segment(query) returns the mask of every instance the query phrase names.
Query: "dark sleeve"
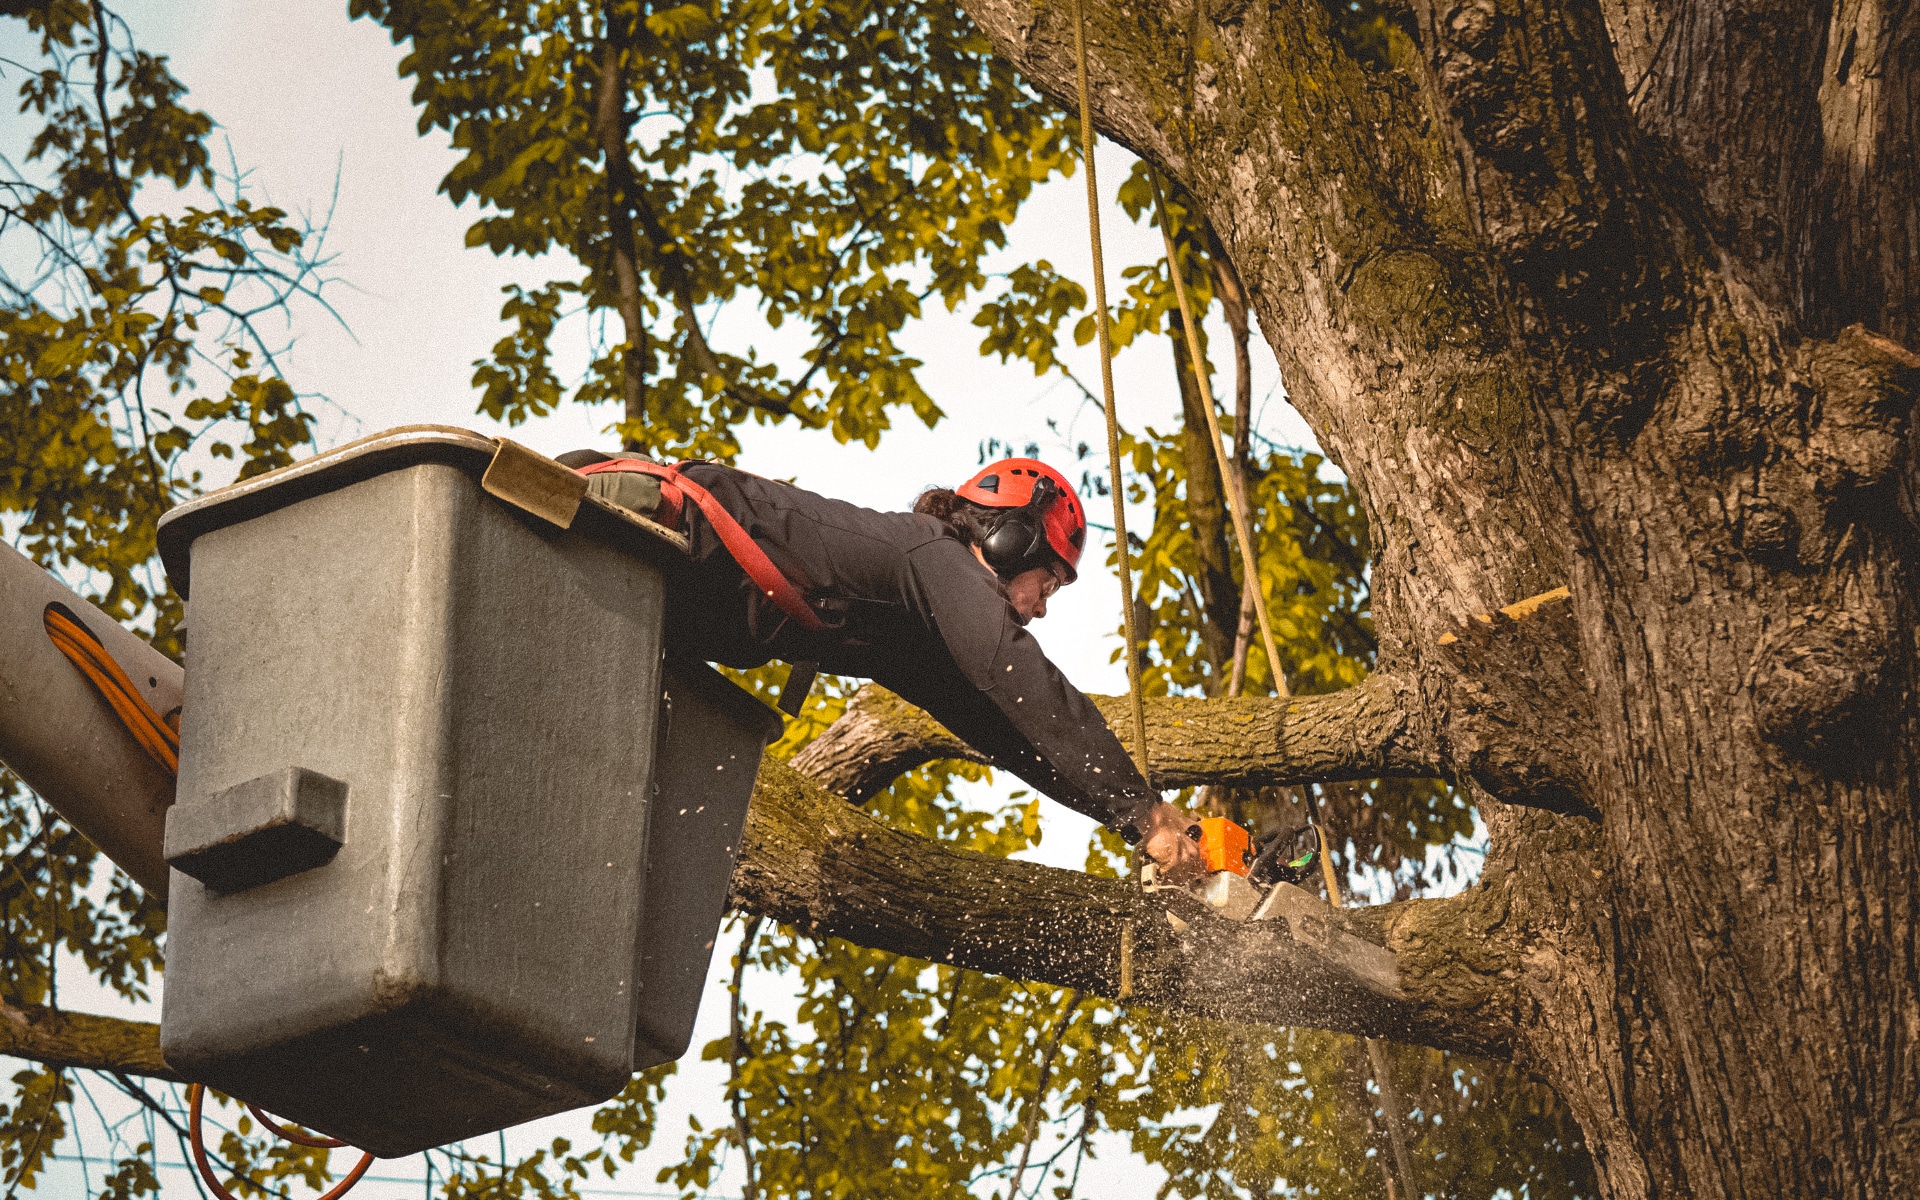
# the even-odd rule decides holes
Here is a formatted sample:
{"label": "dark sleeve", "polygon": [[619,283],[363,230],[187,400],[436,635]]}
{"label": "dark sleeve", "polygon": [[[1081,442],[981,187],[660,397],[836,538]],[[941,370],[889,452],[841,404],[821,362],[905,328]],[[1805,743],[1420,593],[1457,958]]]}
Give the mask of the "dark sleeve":
{"label": "dark sleeve", "polygon": [[876,679],[934,716],[967,743],[1048,796],[1117,830],[1144,818],[1157,798],[1094,704],[1047,659],[1032,635],[1019,625],[1001,590],[958,541],[942,538],[910,551],[909,564],[915,603],[947,649],[953,669],[916,669],[904,664]]}

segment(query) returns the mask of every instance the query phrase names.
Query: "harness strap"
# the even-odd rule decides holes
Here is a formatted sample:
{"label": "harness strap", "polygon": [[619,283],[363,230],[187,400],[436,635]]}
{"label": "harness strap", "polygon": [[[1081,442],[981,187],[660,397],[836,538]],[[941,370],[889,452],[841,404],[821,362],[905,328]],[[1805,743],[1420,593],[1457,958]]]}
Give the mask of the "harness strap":
{"label": "harness strap", "polygon": [[681,474],[681,464],[663,464],[650,461],[620,458],[576,468],[583,476],[605,472],[635,472],[659,477],[663,493],[669,493],[676,504],[684,497],[694,502],[715,530],[727,551],[750,579],[772,602],[802,627],[812,632],[823,632],[828,628],[790,580],[784,575],[738,521],[705,488]]}

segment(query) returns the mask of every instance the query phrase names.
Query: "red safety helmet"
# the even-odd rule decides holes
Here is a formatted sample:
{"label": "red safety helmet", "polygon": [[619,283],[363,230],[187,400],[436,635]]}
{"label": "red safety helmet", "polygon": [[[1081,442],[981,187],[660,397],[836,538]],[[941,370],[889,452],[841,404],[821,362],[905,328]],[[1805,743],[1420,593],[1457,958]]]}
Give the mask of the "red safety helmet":
{"label": "red safety helmet", "polygon": [[[1087,519],[1073,487],[1061,473],[1036,459],[1011,457],[988,465],[954,491],[961,498],[988,508],[1019,509],[1028,506],[1041,479],[1051,482],[1055,498],[1042,515],[1042,529],[1029,531],[1027,553],[1017,548],[994,553],[998,546],[982,547],[991,565],[999,572],[1029,559],[1041,540],[1066,567],[1069,583],[1077,578],[1077,566],[1086,539]],[[997,526],[988,541],[1009,543],[1021,540],[1010,519]]]}

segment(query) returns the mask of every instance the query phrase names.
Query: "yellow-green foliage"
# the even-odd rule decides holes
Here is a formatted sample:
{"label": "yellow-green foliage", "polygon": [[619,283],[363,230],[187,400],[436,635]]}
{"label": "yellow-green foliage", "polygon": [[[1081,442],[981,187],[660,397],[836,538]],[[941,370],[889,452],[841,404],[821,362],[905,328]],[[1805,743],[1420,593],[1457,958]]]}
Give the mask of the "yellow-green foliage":
{"label": "yellow-green foliage", "polygon": [[453,202],[474,198],[486,214],[469,229],[469,244],[515,254],[565,253],[579,269],[534,289],[511,288],[503,313],[513,329],[475,369],[484,412],[513,422],[539,416],[571,396],[589,404],[619,397],[622,342],[610,342],[578,385],[563,385],[550,364],[552,334],[565,312],[612,310],[617,293],[609,247],[606,171],[593,128],[601,47],[611,30],[625,46],[638,207],[661,235],[637,234],[634,255],[644,276],[646,420],[622,426],[623,435],[664,453],[728,459],[738,447],[730,427],[746,418],[777,419],[728,396],[689,359],[665,263],[676,262],[703,314],[737,299],[759,309],[770,327],[801,326],[809,344],[794,370],[743,349],[714,348],[730,383],[791,406],[798,421],[874,447],[899,406],[931,425],[940,415],[895,336],[933,300],[954,307],[990,283],[981,265],[1034,185],[1071,165],[1066,123],[1058,111],[1023,87],[956,6],[883,0],[711,0],[645,9],[633,0],[501,4],[462,0],[351,0],[353,14],[373,17],[410,46],[402,70],[416,78],[421,129],[445,128],[464,156],[442,184]]}

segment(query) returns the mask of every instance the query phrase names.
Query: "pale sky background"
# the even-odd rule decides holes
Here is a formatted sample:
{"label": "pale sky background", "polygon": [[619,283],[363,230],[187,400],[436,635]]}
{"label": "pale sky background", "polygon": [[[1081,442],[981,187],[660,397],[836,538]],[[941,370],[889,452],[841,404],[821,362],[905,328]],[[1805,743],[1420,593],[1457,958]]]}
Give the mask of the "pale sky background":
{"label": "pale sky background", "polygon": [[[118,6],[144,48],[168,55],[193,104],[211,114],[245,170],[255,198],[322,218],[333,204],[326,244],[341,284],[328,292],[348,330],[311,307],[296,312],[288,370],[297,389],[323,394],[351,419],[323,407],[325,445],[397,425],[430,422],[506,433],[475,413],[472,366],[506,330],[498,318],[502,285],[578,274],[571,261],[504,260],[462,244],[475,208],[454,209],[437,189],[454,156],[441,135],[418,137],[408,84],[395,70],[402,54],[377,26],[345,19],[345,0],[311,3],[264,0],[131,0]],[[948,416],[932,431],[903,411],[877,453],[792,427],[743,429],[741,467],[873,507],[901,508],[925,485],[956,483],[975,471],[984,438],[1037,442],[1059,462],[1064,444],[1086,440],[1105,462],[1100,416],[1069,383],[981,357],[969,313],[936,312],[902,339],[927,364],[921,379]],[[1035,633],[1074,683],[1091,692],[1125,690],[1124,675],[1109,658],[1117,643],[1117,585],[1101,547],[1090,547],[1079,585],[1062,592]],[[653,1177],[661,1164],[677,1160],[689,1111],[710,1125],[723,1119],[724,1069],[697,1061],[698,1046],[724,1032],[725,987],[711,986],[692,1053],[675,1081],[654,1146],[603,1195],[671,1195]],[[1039,256],[1090,286],[1082,179],[1043,188],[1020,218],[999,270]],[[1128,427],[1174,428],[1178,408],[1167,341],[1156,338],[1117,360],[1119,411]],[[1120,293],[1122,267],[1159,257],[1158,234],[1128,222],[1112,198],[1130,157],[1108,145],[1099,158],[1111,293]],[[572,407],[510,433],[546,453],[608,443],[613,410]],[[1272,354],[1255,344],[1255,393],[1259,432],[1286,444],[1312,446],[1311,435],[1281,397]],[[1145,1195],[1161,1178],[1109,1139],[1102,1161],[1083,1174],[1083,1195]],[[1093,822],[1048,803],[1040,860],[1078,868]],[[421,1159],[379,1163],[356,1196],[423,1196]],[[780,349],[753,311],[742,306],[721,316],[712,337],[724,348]],[[582,1145],[594,1142],[581,1113],[534,1123],[509,1134],[515,1147],[529,1148],[562,1134]],[[63,975],[63,1001],[91,1011],[126,1011],[111,995],[87,993],[77,966]],[[80,1195],[80,1163],[70,1161],[40,1187],[42,1195]],[[749,998],[779,1013],[778,980],[750,979]],[[26,122],[9,102],[0,113],[8,146],[19,144]],[[569,330],[573,371],[588,362],[584,322]],[[1087,350],[1069,356],[1082,380],[1098,380],[1096,356]],[[162,1173],[168,1197],[195,1194],[183,1171]],[[738,1175],[730,1172],[718,1195],[738,1195]],[[724,969],[729,940],[716,949],[716,969]],[[167,1138],[162,1159],[177,1159]],[[1068,437],[1048,431],[1052,417]]]}

